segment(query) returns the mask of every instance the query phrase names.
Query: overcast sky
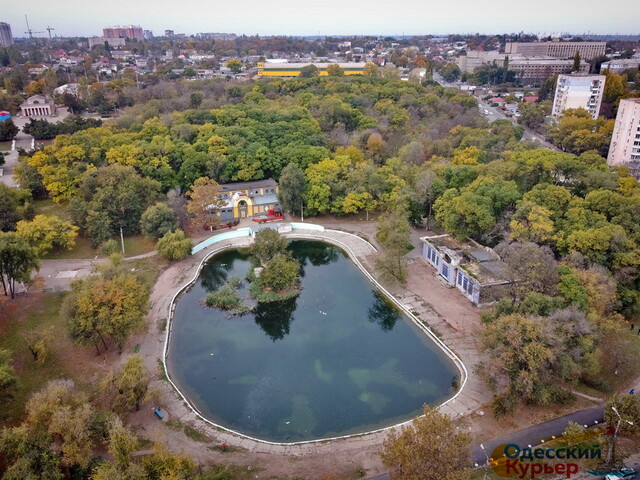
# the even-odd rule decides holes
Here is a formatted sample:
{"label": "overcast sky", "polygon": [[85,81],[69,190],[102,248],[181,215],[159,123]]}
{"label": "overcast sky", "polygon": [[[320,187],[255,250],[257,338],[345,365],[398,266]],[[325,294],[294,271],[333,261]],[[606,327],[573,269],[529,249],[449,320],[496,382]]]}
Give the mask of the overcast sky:
{"label": "overcast sky", "polygon": [[54,28],[53,35],[68,36],[100,36],[104,26],[134,24],[162,36],[165,29],[172,29],[177,33],[220,32],[268,35],[363,35],[367,34],[396,35],[462,33],[505,33],[520,32],[548,34],[561,33],[639,34],[640,0],[486,0],[482,2],[475,0],[390,0],[385,2],[366,0],[169,0],[110,0],[99,2],[87,0],[26,0],[20,1],[0,0],[0,21],[10,23],[14,37],[26,36],[25,13],[33,31],[45,32],[33,35],[45,37],[47,25]]}

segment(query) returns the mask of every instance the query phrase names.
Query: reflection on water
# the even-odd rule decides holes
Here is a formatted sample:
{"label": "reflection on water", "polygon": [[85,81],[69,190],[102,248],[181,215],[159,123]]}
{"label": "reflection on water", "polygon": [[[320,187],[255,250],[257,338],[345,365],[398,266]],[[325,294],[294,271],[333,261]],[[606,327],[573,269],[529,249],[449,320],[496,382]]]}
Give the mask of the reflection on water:
{"label": "reflection on water", "polygon": [[391,304],[378,292],[372,290],[374,304],[368,309],[368,317],[369,321],[377,324],[381,327],[383,331],[391,331],[394,327],[396,323],[401,317],[396,307]]}
{"label": "reflection on water", "polygon": [[[362,432],[404,421],[421,412],[423,403],[436,404],[452,394],[451,378],[458,372],[448,358],[387,300],[375,291],[359,269],[338,248],[314,241],[293,241],[290,246],[293,256],[301,262],[303,273],[300,296],[286,301],[259,305],[251,313],[231,317],[219,310],[205,307],[200,303],[208,291],[219,288],[232,276],[244,277],[251,266],[246,255],[233,251],[217,255],[204,268],[199,282],[181,297],[176,307],[171,335],[168,362],[171,377],[202,413],[215,422],[246,434],[267,440],[291,442]],[[246,295],[246,284],[238,291]]]}
{"label": "reflection on water", "polygon": [[274,342],[283,338],[290,333],[290,325],[293,320],[293,314],[296,309],[296,298],[292,298],[284,301],[265,303],[258,303],[255,312],[255,322]]}

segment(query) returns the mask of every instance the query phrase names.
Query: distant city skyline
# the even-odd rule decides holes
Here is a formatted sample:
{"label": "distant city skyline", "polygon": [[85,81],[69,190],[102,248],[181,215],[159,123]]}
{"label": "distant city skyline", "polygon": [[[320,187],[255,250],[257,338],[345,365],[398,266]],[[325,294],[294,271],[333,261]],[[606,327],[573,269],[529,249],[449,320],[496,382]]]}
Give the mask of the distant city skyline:
{"label": "distant city skyline", "polygon": [[605,4],[595,0],[560,2],[556,0],[541,0],[534,3],[503,0],[482,3],[470,0],[459,0],[455,2],[436,2],[432,0],[394,0],[388,8],[360,0],[346,2],[338,0],[317,1],[307,4],[294,0],[272,0],[268,2],[245,0],[216,4],[206,0],[194,0],[184,3],[173,1],[139,1],[111,0],[107,4],[77,0],[54,1],[34,0],[26,3],[6,2],[0,12],[0,21],[10,23],[14,37],[28,37],[24,15],[28,15],[30,27],[36,37],[48,37],[47,27],[55,28],[51,35],[66,36],[101,36],[103,27],[134,24],[161,37],[166,29],[190,35],[202,32],[222,32],[262,36],[279,35],[295,36],[332,35],[381,35],[390,36],[435,34],[492,34],[521,32],[546,35],[559,33],[584,34],[638,34],[637,19],[640,14],[640,3],[623,0],[611,0]]}

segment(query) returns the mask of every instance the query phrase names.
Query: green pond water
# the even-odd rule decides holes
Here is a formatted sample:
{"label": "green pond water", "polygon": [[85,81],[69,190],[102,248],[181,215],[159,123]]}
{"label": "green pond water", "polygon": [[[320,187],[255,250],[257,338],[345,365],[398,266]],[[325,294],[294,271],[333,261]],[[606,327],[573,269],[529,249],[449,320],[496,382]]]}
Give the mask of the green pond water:
{"label": "green pond water", "polygon": [[452,381],[458,372],[451,360],[409,320],[379,293],[350,259],[337,247],[315,241],[292,241],[289,248],[302,265],[302,291],[297,298],[283,302],[258,305],[250,314],[231,316],[221,310],[205,307],[203,301],[208,291],[220,288],[232,275],[244,278],[251,265],[246,254],[233,250],[215,256],[205,265],[196,284],[180,297],[174,315],[167,361],[171,378],[204,416],[221,426],[264,440],[288,443],[363,432],[399,423],[420,414],[424,403],[435,405],[453,395]]}

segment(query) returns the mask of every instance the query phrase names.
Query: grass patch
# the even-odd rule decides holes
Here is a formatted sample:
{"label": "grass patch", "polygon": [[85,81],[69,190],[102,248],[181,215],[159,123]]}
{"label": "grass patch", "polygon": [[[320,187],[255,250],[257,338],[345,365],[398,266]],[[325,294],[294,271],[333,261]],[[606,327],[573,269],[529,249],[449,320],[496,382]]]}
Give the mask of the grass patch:
{"label": "grass patch", "polygon": [[242,285],[242,280],[237,277],[231,277],[227,284],[216,290],[207,294],[205,302],[208,306],[230,311],[235,314],[240,314],[245,313],[251,310],[251,308],[243,302],[243,299],[237,290]]}
{"label": "grass patch", "polygon": [[65,221],[70,221],[70,217],[67,206],[66,204],[56,204],[53,200],[49,198],[34,200],[33,203],[35,210],[36,214],[39,214],[51,216],[55,216]]}
{"label": "grass patch", "polygon": [[79,236],[75,238],[75,246],[70,250],[65,249],[53,251],[42,257],[44,259],[67,260],[74,259],[92,259],[99,255],[98,249],[94,249],[91,245],[89,239],[85,237]]}
{"label": "grass patch", "polygon": [[[19,379],[15,393],[11,399],[4,400],[0,413],[0,424],[17,424],[24,415],[26,402],[30,395],[51,379],[77,377],[63,361],[66,355],[73,354],[72,350],[76,349],[68,335],[66,321],[58,313],[65,294],[57,293],[31,293],[4,305],[1,312],[0,331],[0,348],[9,350],[12,354],[12,364]],[[49,354],[43,365],[36,364],[21,333],[26,331],[43,329],[51,326],[58,332],[49,345]]]}

